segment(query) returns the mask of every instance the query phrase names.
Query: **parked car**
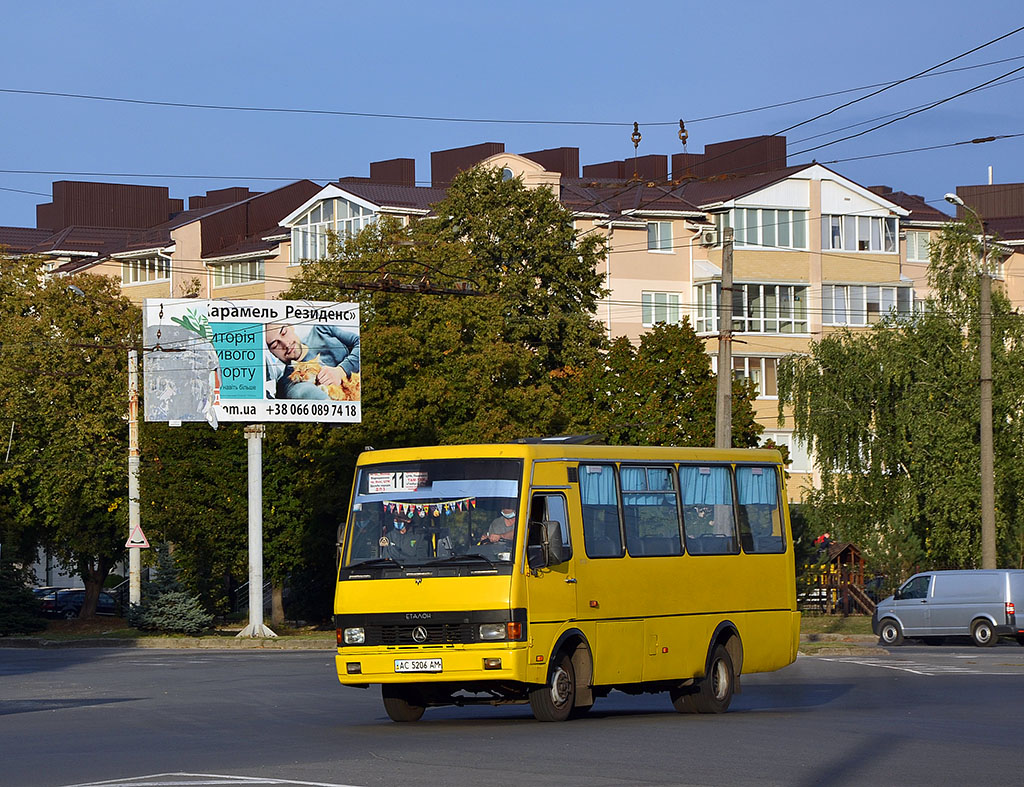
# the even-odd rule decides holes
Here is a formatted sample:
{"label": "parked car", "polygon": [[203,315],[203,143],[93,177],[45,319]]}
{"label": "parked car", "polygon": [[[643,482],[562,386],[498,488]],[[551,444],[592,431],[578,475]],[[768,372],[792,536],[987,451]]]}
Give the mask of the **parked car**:
{"label": "parked car", "polygon": [[[913,576],[891,596],[879,602],[872,618],[872,629],[884,645],[900,645],[905,637],[919,637],[928,640],[950,636],[970,636],[977,646],[993,646],[1000,636],[1011,636],[1024,646],[1024,570],[960,570],[923,572]],[[1016,609],[1022,607],[1021,617],[1017,618]]]}
{"label": "parked car", "polygon": [[[73,589],[52,589],[41,595],[42,611],[44,615],[69,619],[78,618],[85,599],[85,588],[75,588]],[[97,614],[106,615],[116,615],[117,604],[115,598],[110,594],[101,590],[97,605]]]}

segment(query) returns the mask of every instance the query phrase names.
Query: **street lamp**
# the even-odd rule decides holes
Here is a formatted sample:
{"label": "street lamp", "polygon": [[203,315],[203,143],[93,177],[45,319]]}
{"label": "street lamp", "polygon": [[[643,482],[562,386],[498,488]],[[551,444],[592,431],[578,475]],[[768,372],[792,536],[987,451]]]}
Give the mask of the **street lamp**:
{"label": "street lamp", "polygon": [[972,214],[979,224],[982,247],[982,261],[979,282],[979,315],[980,331],[979,344],[980,366],[980,441],[981,463],[981,513],[982,569],[996,569],[994,461],[992,398],[993,394],[991,335],[991,276],[988,269],[987,252],[987,239],[984,221],[976,210],[965,204],[962,198],[953,193],[947,193],[944,199]]}

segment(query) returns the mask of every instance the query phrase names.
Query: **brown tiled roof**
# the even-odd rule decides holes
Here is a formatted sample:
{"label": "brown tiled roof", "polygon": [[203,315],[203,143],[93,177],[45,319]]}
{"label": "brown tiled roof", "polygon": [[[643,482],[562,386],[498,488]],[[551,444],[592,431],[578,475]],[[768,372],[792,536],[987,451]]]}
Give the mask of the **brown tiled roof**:
{"label": "brown tiled roof", "polygon": [[31,253],[45,254],[61,252],[73,255],[77,254],[103,257],[121,249],[142,231],[134,229],[70,226],[48,236],[27,251]]}
{"label": "brown tiled roof", "polygon": [[730,175],[715,176],[703,179],[687,181],[680,186],[680,195],[693,204],[705,207],[742,197],[772,185],[806,169],[810,165],[798,165],[759,174],[734,176]]}
{"label": "brown tiled roof", "polygon": [[917,222],[935,223],[951,221],[952,217],[927,203],[922,196],[894,191],[884,186],[871,186],[869,190],[909,211],[909,215],[901,220],[911,224]]}
{"label": "brown tiled roof", "polygon": [[280,244],[279,240],[264,240],[263,238],[254,236],[245,239],[231,246],[223,248],[211,253],[202,255],[204,259],[215,259],[232,256],[260,252],[264,252],[270,255],[275,253]]}
{"label": "brown tiled roof", "polygon": [[51,230],[30,228],[12,227],[0,227],[0,246],[4,247],[13,253],[24,253],[41,243],[53,234]]}
{"label": "brown tiled roof", "polygon": [[989,233],[998,239],[1013,242],[1024,241],[1024,217],[1004,217],[1006,218],[987,219],[985,223]]}
{"label": "brown tiled roof", "polygon": [[681,187],[662,184],[649,184],[644,182],[576,180],[562,178],[559,199],[570,210],[582,213],[602,213],[614,218],[626,215],[631,211],[657,211],[699,213],[701,209],[680,195]]}
{"label": "brown tiled roof", "polygon": [[394,208],[429,211],[433,205],[441,201],[447,195],[447,190],[442,188],[410,186],[341,180],[337,182],[338,187],[381,208],[390,207]]}

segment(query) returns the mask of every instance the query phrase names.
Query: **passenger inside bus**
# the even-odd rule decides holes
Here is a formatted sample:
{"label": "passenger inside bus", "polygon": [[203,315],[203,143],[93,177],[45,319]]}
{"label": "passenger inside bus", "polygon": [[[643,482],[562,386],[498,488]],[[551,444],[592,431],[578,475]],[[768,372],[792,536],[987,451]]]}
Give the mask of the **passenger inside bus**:
{"label": "passenger inside bus", "polygon": [[391,530],[379,540],[383,557],[387,557],[400,562],[405,560],[422,559],[429,557],[430,548],[429,537],[413,525],[410,517],[401,513],[395,513],[393,517]]}

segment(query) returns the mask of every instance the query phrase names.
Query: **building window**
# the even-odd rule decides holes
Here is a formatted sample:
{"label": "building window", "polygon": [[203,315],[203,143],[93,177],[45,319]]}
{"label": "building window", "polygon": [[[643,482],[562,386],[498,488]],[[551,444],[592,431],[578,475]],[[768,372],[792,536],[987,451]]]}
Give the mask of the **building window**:
{"label": "building window", "polygon": [[913,293],[912,287],[867,285],[822,285],[822,320],[824,325],[866,325],[878,323],[884,318],[891,315],[907,318],[912,313]]}
{"label": "building window", "polygon": [[170,279],[170,259],[163,257],[152,257],[143,259],[123,260],[121,264],[123,284],[148,283],[158,281],[165,281]]}
{"label": "building window", "polygon": [[372,209],[341,198],[334,198],[321,201],[300,218],[292,225],[291,262],[295,264],[304,260],[325,258],[328,254],[328,231],[335,232],[341,241],[353,236],[376,219],[376,215]]}
{"label": "building window", "polygon": [[724,213],[714,214],[715,225],[722,239],[724,227],[732,227],[734,231],[734,245],[738,247],[747,246],[757,246],[771,248],[807,249],[807,233],[808,211],[802,210],[755,208],[737,208]]}
{"label": "building window", "polygon": [[647,247],[649,251],[673,251],[673,245],[672,223],[667,221],[647,222],[647,232],[648,242]]}
{"label": "building window", "polygon": [[929,250],[928,248],[930,233],[918,231],[907,231],[906,235],[907,245],[907,260],[917,262],[929,262]]}
{"label": "building window", "polygon": [[895,217],[878,217],[823,214],[821,230],[823,250],[838,250],[894,253],[898,252],[897,243],[897,221]]}
{"label": "building window", "polygon": [[264,281],[264,260],[249,260],[217,265],[213,267],[213,287],[220,287]]}
{"label": "building window", "polygon": [[680,295],[676,293],[652,292],[643,292],[642,297],[642,326],[650,327],[658,323],[678,324],[682,320]]}
{"label": "building window", "polygon": [[[808,332],[807,301],[808,286],[747,283],[735,283],[733,291],[733,313],[732,330],[740,332],[783,334],[803,334]],[[720,282],[709,282],[694,287],[695,313],[694,324],[697,333],[718,331],[717,313],[720,294]]]}
{"label": "building window", "polygon": [[778,394],[777,379],[777,357],[733,356],[733,375],[735,379],[749,379],[755,384],[758,398],[777,398]]}
{"label": "building window", "polygon": [[813,473],[813,465],[810,452],[806,445],[795,437],[791,431],[765,431],[760,437],[762,446],[768,439],[780,446],[786,446],[791,462],[786,468],[788,472],[797,473]]}

